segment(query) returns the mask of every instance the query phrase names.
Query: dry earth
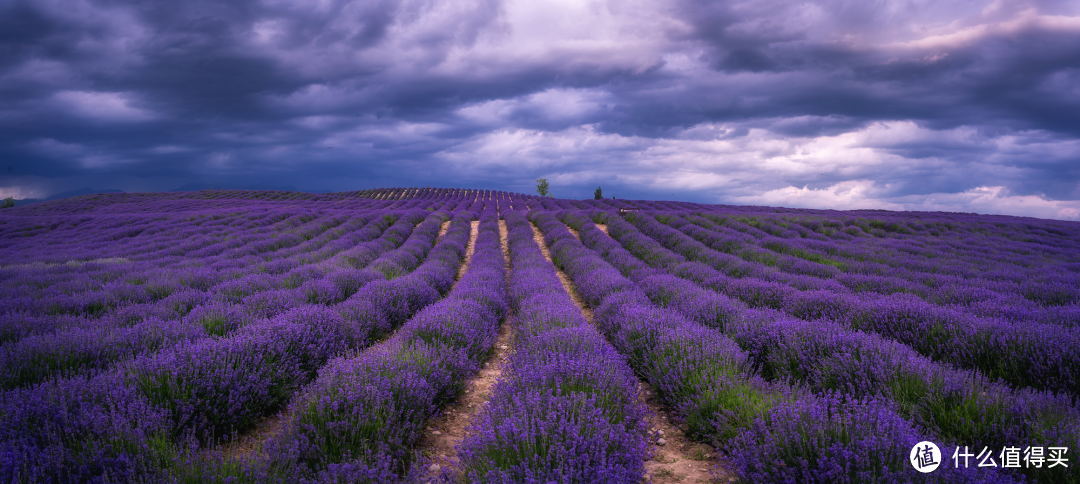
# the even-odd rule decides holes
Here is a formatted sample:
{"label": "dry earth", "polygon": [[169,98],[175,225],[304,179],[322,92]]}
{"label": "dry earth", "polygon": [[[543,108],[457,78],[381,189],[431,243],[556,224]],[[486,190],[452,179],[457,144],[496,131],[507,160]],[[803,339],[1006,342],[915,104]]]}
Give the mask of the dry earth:
{"label": "dry earth", "polygon": [[[513,337],[510,326],[504,322],[500,328],[494,354],[475,377],[466,383],[464,393],[435,418],[428,421],[423,435],[416,448],[433,460],[428,471],[429,476],[445,475],[459,464],[456,447],[462,440],[476,413],[487,404],[491,397],[491,389],[501,376],[503,367],[509,355]],[[730,472],[715,466],[715,453],[711,446],[690,441],[680,429],[674,425],[650,385],[639,380],[639,398],[651,411],[650,422],[653,457],[645,463],[647,481],[657,483],[711,483],[736,481]],[[288,420],[287,411],[264,419],[250,432],[219,448],[227,460],[257,457],[268,439],[282,431]],[[582,300],[569,277],[556,266],[557,277],[589,323],[593,323],[593,312]],[[464,275],[474,252],[479,223],[474,220],[464,260],[457,274],[458,281]],[[552,259],[541,232],[533,225],[534,239],[549,263]],[[500,238],[508,270],[509,258],[506,223],[500,220]],[[441,227],[440,236],[448,230],[448,222]],[[607,233],[607,226],[598,224],[598,228]],[[580,239],[578,232],[570,229],[571,233]]]}
{"label": "dry earth", "polygon": [[[593,322],[593,310],[587,306],[576,290],[571,280],[564,271],[555,266],[557,276],[574,303],[578,306],[582,314],[591,325]],[[534,240],[538,245],[544,257],[554,265],[550,252],[545,242],[542,232],[533,224]],[[579,235],[571,229],[571,231],[575,236]]]}
{"label": "dry earth", "polygon": [[[257,458],[262,454],[264,445],[269,439],[283,431],[289,419],[288,409],[285,409],[275,415],[264,418],[256,424],[254,429],[217,448],[227,460],[239,460]],[[466,253],[456,276],[455,285],[467,269],[472,256],[475,251],[475,242],[478,235],[479,221],[472,221],[470,236],[467,246]],[[397,333],[397,328],[389,334],[378,340],[375,345],[383,344]],[[448,230],[450,222],[448,221],[442,224],[439,235],[440,238]]]}
{"label": "dry earth", "polygon": [[[460,463],[456,447],[464,439],[476,413],[486,406],[490,400],[492,388],[502,375],[502,370],[508,358],[513,339],[511,326],[504,320],[500,328],[493,355],[476,375],[466,383],[464,393],[456,400],[450,404],[437,416],[427,422],[424,433],[417,445],[417,449],[434,461],[427,470],[427,477],[434,478],[439,475],[448,475],[456,471]],[[499,221],[500,238],[505,264],[506,273],[508,278],[510,261],[505,222]]]}
{"label": "dry earth", "polygon": [[455,287],[456,285],[456,281],[460,281],[461,278],[467,270],[472,257],[475,251],[475,244],[478,233],[479,221],[471,221],[471,229],[469,241],[468,240],[466,251],[462,265],[460,266],[455,278]]}
{"label": "dry earth", "polygon": [[[638,397],[651,411],[650,423],[653,457],[645,463],[647,481],[657,483],[706,483],[731,482],[735,480],[731,473],[715,465],[715,451],[710,445],[690,441],[683,431],[672,423],[669,412],[664,408],[651,385],[640,379]],[[564,272],[556,267],[560,279],[576,304],[581,308],[589,323],[593,323],[592,311],[586,307]],[[552,260],[539,230],[534,226],[534,236],[546,258]],[[580,240],[579,232],[567,226],[570,233]],[[606,234],[608,233],[606,225],[597,224],[598,228]]]}

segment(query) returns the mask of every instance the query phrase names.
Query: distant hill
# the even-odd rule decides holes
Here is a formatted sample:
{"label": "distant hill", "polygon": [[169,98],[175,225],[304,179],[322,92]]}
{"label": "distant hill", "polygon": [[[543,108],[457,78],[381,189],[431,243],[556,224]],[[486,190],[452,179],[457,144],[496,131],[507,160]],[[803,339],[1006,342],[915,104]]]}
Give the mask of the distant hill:
{"label": "distant hill", "polygon": [[50,196],[44,199],[14,199],[15,206],[21,206],[44,201],[48,201],[62,199],[76,196],[101,193],[124,193],[123,190],[117,189],[107,189],[101,190],[88,187],[84,187],[79,189],[58,193]]}

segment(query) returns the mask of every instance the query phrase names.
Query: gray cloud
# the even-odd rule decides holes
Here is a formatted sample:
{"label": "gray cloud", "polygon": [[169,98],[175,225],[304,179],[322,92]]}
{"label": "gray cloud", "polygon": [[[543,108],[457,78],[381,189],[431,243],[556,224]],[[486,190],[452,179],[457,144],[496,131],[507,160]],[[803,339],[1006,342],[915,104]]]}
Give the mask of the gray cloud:
{"label": "gray cloud", "polygon": [[166,190],[189,184],[290,186],[314,190],[346,190],[384,185],[461,186],[530,191],[533,179],[544,175],[557,184],[556,195],[588,197],[598,183],[615,196],[673,198],[705,202],[790,204],[796,206],[927,208],[1075,218],[1080,189],[1080,8],[1073,2],[985,1],[977,4],[819,1],[544,2],[498,1],[153,2],[77,0],[60,4],[12,0],[0,4],[0,123],[0,195],[35,193],[44,195],[83,187]]}

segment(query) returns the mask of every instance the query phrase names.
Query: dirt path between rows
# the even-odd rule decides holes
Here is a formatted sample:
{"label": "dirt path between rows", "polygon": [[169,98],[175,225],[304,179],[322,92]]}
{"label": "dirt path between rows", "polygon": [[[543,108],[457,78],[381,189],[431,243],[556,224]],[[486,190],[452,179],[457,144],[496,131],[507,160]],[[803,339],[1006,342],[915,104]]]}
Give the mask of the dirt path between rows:
{"label": "dirt path between rows", "polygon": [[[253,458],[261,455],[263,446],[269,439],[283,431],[289,419],[287,408],[274,415],[265,417],[256,424],[255,428],[218,447],[218,449],[227,460],[240,460]],[[475,250],[475,242],[478,235],[479,222],[474,220],[471,224],[471,231],[465,254],[456,276],[455,285],[467,269],[468,265]],[[381,338],[369,348],[383,344],[394,336],[400,328],[398,328]],[[438,237],[442,237],[449,229],[450,221],[442,223]]]}
{"label": "dirt path between rows", "polygon": [[[500,327],[493,355],[473,378],[466,383],[464,393],[456,400],[445,407],[439,415],[427,422],[424,434],[418,442],[416,448],[434,461],[427,471],[428,477],[433,479],[440,474],[454,474],[460,463],[456,447],[464,438],[476,414],[487,405],[491,398],[493,385],[501,378],[504,365],[508,359],[513,338],[511,326],[504,320]],[[504,267],[508,283],[509,281],[510,261],[507,237],[508,232],[504,221],[499,221],[500,240],[504,257]]]}
{"label": "dirt path between rows", "polygon": [[508,358],[512,335],[510,326],[504,321],[500,328],[493,355],[476,375],[466,383],[464,392],[458,399],[446,406],[438,416],[428,421],[423,435],[417,444],[417,449],[430,458],[434,463],[428,470],[430,478],[446,469],[455,474],[460,463],[457,451],[457,447],[465,437],[468,429],[477,413],[488,404],[492,395],[492,388],[501,377],[503,368]]}
{"label": "dirt path between rows", "polygon": [[470,234],[462,264],[461,264],[455,277],[454,287],[458,283],[456,282],[461,280],[468,268],[472,257],[475,251],[475,244],[478,234],[479,221],[472,221]]}
{"label": "dirt path between rows", "polygon": [[[582,314],[591,325],[593,322],[593,311],[585,304],[583,299],[581,298],[571,280],[566,273],[553,263],[553,259],[544,239],[542,232],[534,225],[532,225],[534,240],[539,247],[544,257],[555,266],[557,276],[574,303],[578,306]],[[572,233],[576,236],[579,235],[571,229]]]}
{"label": "dirt path between rows", "polygon": [[[647,382],[639,378],[638,389],[638,399],[651,410],[650,428],[654,434],[650,437],[652,445],[653,457],[645,462],[646,478],[648,482],[659,483],[715,483],[734,482],[733,474],[715,465],[716,454],[712,446],[691,441],[680,428],[673,424],[668,411],[658,399],[655,389]],[[593,324],[592,311],[585,306],[566,274],[556,266],[558,276],[576,304],[581,308],[589,323]],[[534,226],[534,239],[538,242],[545,257],[552,261],[539,229]],[[580,241],[581,237],[579,232],[567,226],[568,231]],[[607,225],[596,224],[607,235]]]}
{"label": "dirt path between rows", "polygon": [[288,408],[282,410],[277,414],[263,418],[256,424],[255,428],[222,445],[218,449],[227,461],[241,461],[265,456],[263,450],[264,444],[276,435],[281,434],[289,420]]}

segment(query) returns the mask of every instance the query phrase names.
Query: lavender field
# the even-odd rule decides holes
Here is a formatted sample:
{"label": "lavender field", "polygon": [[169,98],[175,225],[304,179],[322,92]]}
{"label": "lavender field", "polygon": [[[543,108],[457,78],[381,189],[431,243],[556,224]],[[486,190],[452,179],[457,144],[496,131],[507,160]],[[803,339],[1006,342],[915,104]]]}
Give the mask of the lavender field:
{"label": "lavender field", "polygon": [[[482,190],[398,188],[327,194],[220,190],[175,193],[97,194],[4,209],[0,213],[0,475],[2,483],[135,482],[480,482],[484,483],[683,482],[1080,482],[1080,223],[975,214],[793,209],[605,199],[578,201]],[[912,461],[912,448],[924,440],[939,446],[938,469],[923,474]],[[496,376],[478,398],[476,381],[482,373]]]}

